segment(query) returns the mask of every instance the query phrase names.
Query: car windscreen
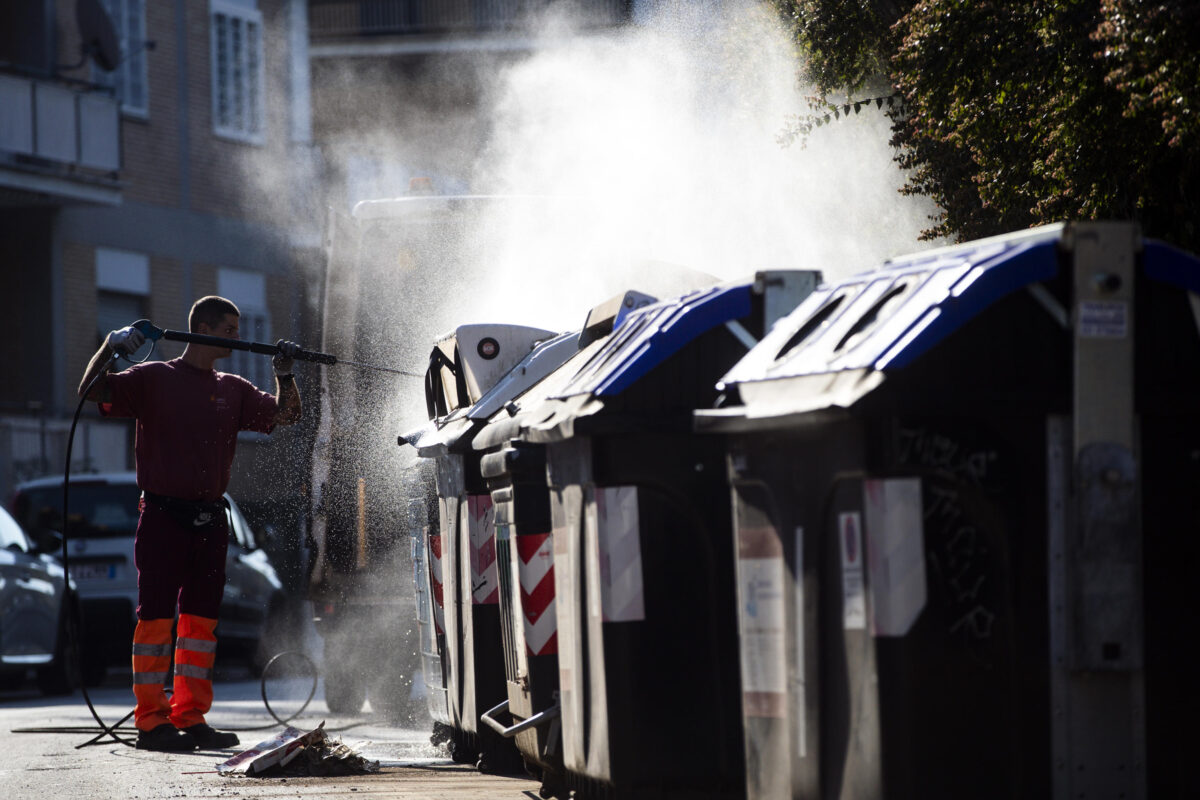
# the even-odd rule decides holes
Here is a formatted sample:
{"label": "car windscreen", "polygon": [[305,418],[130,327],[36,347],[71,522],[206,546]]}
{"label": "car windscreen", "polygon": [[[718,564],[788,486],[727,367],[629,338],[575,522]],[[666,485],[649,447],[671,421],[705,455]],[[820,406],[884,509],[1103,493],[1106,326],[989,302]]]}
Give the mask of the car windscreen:
{"label": "car windscreen", "polygon": [[[109,538],[134,536],[138,520],[140,490],[135,484],[77,483],[72,482],[69,496],[70,528],[67,534],[72,538]],[[63,494],[61,486],[46,486],[19,491],[14,499],[13,514],[39,545],[46,546],[48,532],[62,532],[62,510]]]}

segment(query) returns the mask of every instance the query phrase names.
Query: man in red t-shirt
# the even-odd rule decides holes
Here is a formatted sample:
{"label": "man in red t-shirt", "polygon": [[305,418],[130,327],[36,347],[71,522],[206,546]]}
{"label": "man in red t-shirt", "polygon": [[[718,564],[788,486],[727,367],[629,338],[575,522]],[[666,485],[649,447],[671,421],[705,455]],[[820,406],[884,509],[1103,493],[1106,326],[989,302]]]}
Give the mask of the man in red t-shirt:
{"label": "man in red t-shirt", "polygon": [[[135,540],[135,561],[138,571],[138,620],[133,639],[133,683],[138,749],[169,751],[231,747],[238,744],[236,733],[216,731],[203,720],[212,703],[212,680],[218,611],[224,588],[228,522],[222,498],[229,480],[239,430],[269,433],[278,425],[290,425],[301,419],[302,405],[291,367],[299,345],[280,340],[274,362],[276,394],[267,394],[240,376],[214,371],[214,361],[231,355],[232,349],[189,343],[180,359],[146,362],[117,373],[106,372],[114,353],[132,354],[145,340],[135,327],[111,331],[89,364],[78,391],[98,403],[103,416],[136,418],[135,453],[137,483],[143,491]],[[210,295],[195,302],[188,317],[190,332],[238,340],[240,311],[230,300]],[[172,624],[179,610],[175,658],[174,691],[169,701],[163,685],[171,663]]]}

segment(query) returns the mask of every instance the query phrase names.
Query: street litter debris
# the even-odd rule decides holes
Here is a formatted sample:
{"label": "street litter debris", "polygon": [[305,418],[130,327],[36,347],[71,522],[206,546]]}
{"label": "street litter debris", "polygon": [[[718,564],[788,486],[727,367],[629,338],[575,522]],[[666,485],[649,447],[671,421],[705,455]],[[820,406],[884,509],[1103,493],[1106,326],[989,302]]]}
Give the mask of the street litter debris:
{"label": "street litter debris", "polygon": [[319,747],[308,746],[303,749],[299,756],[282,766],[282,774],[289,776],[337,776],[378,773],[380,769],[380,761],[367,759],[359,753],[357,749],[335,739],[323,741]]}
{"label": "street litter debris", "polygon": [[327,736],[323,722],[316,728],[306,733],[290,726],[272,738],[259,743],[218,765],[218,772],[224,776],[239,774],[254,776],[332,776],[375,773],[379,771],[379,762],[367,759],[354,748]]}

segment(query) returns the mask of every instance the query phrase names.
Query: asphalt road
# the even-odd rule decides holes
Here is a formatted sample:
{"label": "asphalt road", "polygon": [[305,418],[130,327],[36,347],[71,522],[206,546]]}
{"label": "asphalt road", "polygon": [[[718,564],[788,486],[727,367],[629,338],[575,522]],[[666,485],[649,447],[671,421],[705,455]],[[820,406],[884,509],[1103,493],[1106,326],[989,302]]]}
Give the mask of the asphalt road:
{"label": "asphalt road", "polygon": [[[210,725],[238,731],[242,745],[231,750],[170,754],[141,751],[110,740],[81,747],[100,731],[79,692],[70,697],[42,698],[33,687],[0,692],[0,737],[4,752],[0,764],[0,797],[15,800],[54,798],[61,800],[192,798],[420,798],[424,800],[523,800],[537,797],[538,782],[528,778],[484,775],[472,768],[451,763],[445,750],[429,744],[429,724],[417,723],[412,727],[394,727],[366,712],[357,717],[336,717],[327,713],[320,690],[304,712],[289,724],[305,731],[325,722],[326,731],[365,757],[380,762],[379,773],[336,777],[255,777],[219,775],[215,766],[246,748],[281,731],[263,704],[261,683],[236,669],[218,675]],[[101,718],[111,725],[133,709],[128,671],[111,670],[105,684],[88,692]],[[311,677],[268,682],[268,701],[282,719],[297,711],[311,687]],[[54,728],[64,732],[28,731]]]}

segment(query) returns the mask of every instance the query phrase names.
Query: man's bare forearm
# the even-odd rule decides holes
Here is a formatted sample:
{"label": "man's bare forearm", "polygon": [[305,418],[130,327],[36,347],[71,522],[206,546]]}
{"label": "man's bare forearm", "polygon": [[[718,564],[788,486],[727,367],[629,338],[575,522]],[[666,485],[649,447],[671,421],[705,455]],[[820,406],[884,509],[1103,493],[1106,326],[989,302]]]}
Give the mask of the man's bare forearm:
{"label": "man's bare forearm", "polygon": [[302,405],[300,395],[294,377],[276,378],[276,391],[277,411],[275,417],[275,424],[279,426],[291,425],[299,421],[302,416]]}
{"label": "man's bare forearm", "polygon": [[78,388],[78,396],[83,397],[89,385],[98,374],[102,376],[92,387],[87,396],[88,400],[98,402],[107,402],[111,397],[105,376],[108,370],[109,362],[114,352],[107,344],[103,344],[89,362]]}

